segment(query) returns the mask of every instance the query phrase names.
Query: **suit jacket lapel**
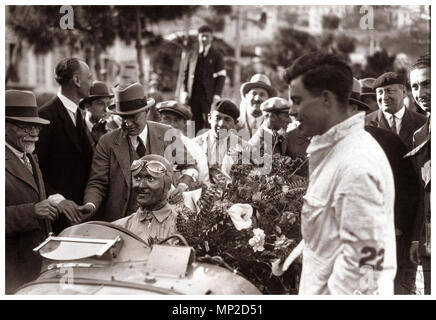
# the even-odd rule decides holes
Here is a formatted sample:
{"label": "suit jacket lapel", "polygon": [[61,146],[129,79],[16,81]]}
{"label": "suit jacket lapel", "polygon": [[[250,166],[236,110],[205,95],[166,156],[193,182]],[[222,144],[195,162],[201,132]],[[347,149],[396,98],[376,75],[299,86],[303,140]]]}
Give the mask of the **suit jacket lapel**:
{"label": "suit jacket lapel", "polygon": [[155,127],[153,123],[147,121],[147,131],[148,129],[147,138],[148,142],[147,145],[149,145],[151,149],[152,150],[149,150],[150,154],[157,154],[164,155],[165,147],[164,138],[164,134],[166,133],[159,132],[161,133],[160,135],[158,131]]}
{"label": "suit jacket lapel", "polygon": [[130,172],[130,168],[131,162],[130,155],[129,144],[127,140],[128,136],[126,135],[124,130],[120,130],[118,136],[114,140],[113,150],[122,171],[124,177],[126,181],[127,185],[130,185],[131,176]]}
{"label": "suit jacket lapel", "polygon": [[34,177],[32,174],[10,149],[6,145],[6,153],[5,164],[6,170],[19,179],[33,188],[38,194],[40,193]]}
{"label": "suit jacket lapel", "polygon": [[[77,129],[74,125],[65,107],[59,98],[57,98],[57,106],[59,118],[62,120],[66,133],[73,143],[78,149],[80,151],[82,151],[82,146],[81,146],[78,134]],[[80,112],[79,108],[76,112]]]}
{"label": "suit jacket lapel", "polygon": [[388,130],[391,130],[391,128],[382,111],[380,110],[379,109],[377,117],[378,119],[378,127]]}
{"label": "suit jacket lapel", "polygon": [[41,171],[40,172],[38,161],[37,161],[35,156],[33,155],[29,155],[29,159],[32,165],[34,178],[38,186],[40,198],[41,201],[45,199],[46,199],[46,193],[43,179]]}
{"label": "suit jacket lapel", "polygon": [[406,107],[406,110],[401,123],[401,127],[399,135],[402,140],[404,141],[408,141],[411,135],[413,135],[413,128],[415,124],[411,114],[410,113]]}

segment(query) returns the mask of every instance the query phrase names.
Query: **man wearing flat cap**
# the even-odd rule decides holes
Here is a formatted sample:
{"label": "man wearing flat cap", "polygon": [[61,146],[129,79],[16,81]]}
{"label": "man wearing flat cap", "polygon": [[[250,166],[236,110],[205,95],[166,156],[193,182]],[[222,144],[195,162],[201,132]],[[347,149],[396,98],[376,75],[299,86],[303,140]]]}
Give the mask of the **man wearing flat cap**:
{"label": "man wearing flat cap", "polygon": [[200,146],[203,151],[207,156],[209,169],[211,180],[213,182],[213,178],[217,169],[223,173],[228,175],[234,162],[233,156],[235,153],[243,156],[241,160],[249,164],[251,153],[251,146],[239,136],[237,135],[235,129],[237,120],[239,116],[239,110],[233,102],[229,100],[220,100],[212,109],[208,117],[209,123],[212,128],[194,139]]}
{"label": "man wearing flat cap", "polygon": [[136,212],[128,216],[115,221],[112,223],[125,228],[137,235],[142,239],[147,242],[151,239],[159,241],[177,233],[176,225],[177,219],[177,214],[168,203],[169,191],[172,185],[173,177],[172,165],[163,157],[159,155],[151,154],[143,157],[133,162],[130,169],[132,177],[132,186],[135,191],[138,208]]}
{"label": "man wearing flat cap", "polygon": [[125,88],[115,89],[115,104],[108,107],[108,112],[123,117],[122,127],[102,136],[97,144],[92,163],[90,177],[86,187],[83,201],[84,205],[79,208],[90,218],[111,222],[129,215],[137,210],[136,196],[132,186],[130,166],[133,161],[149,154],[156,154],[164,156],[181,170],[182,175],[175,185],[176,187],[171,196],[180,195],[197,178],[198,172],[194,167],[196,162],[184,148],[183,153],[167,154],[166,149],[174,141],[167,141],[165,137],[166,131],[172,128],[166,125],[146,120],[148,108],[155,103],[153,98],[146,98],[143,86],[139,83],[135,83]]}
{"label": "man wearing flat cap", "polygon": [[41,132],[36,146],[36,151],[45,180],[48,193],[53,194],[57,193],[69,200],[63,200],[59,203],[59,207],[63,214],[53,225],[54,232],[57,234],[65,228],[81,221],[81,216],[76,204],[81,202],[88,177],[92,158],[92,146],[88,137],[81,112],[78,106],[81,99],[86,98],[89,94],[92,83],[92,74],[87,64],[81,60],[72,57],[61,60],[55,68],[56,80],[60,86],[60,90],[55,98],[39,109],[39,116],[51,122]]}
{"label": "man wearing flat cap", "polygon": [[43,177],[37,159],[33,154],[40,130],[51,122],[38,116],[36,99],[33,93],[29,91],[7,90],[6,94],[5,159],[5,202],[6,206],[5,227],[6,244],[5,249],[6,293],[11,294],[20,286],[35,279],[39,274],[41,266],[41,257],[32,250],[43,241],[51,230],[51,222],[57,218],[58,214],[57,208],[47,200]]}
{"label": "man wearing flat cap", "polygon": [[81,100],[79,104],[79,108],[85,111],[85,115],[84,119],[87,130],[92,146],[94,147],[102,135],[119,127],[116,122],[110,119],[106,110],[110,104],[110,100],[113,96],[104,82],[100,81],[94,81],[91,87],[89,96]]}
{"label": "man wearing flat cap", "polygon": [[174,100],[167,100],[169,101],[164,101],[157,104],[156,109],[159,114],[161,123],[171,126],[177,131],[174,135],[180,135],[181,141],[186,147],[188,151],[196,160],[196,168],[198,172],[198,181],[209,185],[209,172],[206,154],[201,149],[195,141],[187,136],[187,134],[194,136],[195,134],[195,129],[191,126],[187,126],[187,121],[191,125],[192,114],[187,106]]}
{"label": "man wearing flat cap", "polygon": [[286,128],[291,120],[289,114],[290,105],[285,99],[278,97],[274,97],[267,100],[261,104],[261,109],[264,118],[264,122],[254,135],[249,141],[250,145],[258,149],[262,149],[267,153],[271,155],[277,153],[284,155],[286,154],[286,149],[287,145],[286,138]]}
{"label": "man wearing flat cap", "polygon": [[246,139],[248,141],[262,124],[264,120],[262,112],[260,108],[261,104],[269,98],[277,96],[277,91],[272,87],[270,79],[265,74],[254,74],[249,81],[241,85],[241,95],[242,99],[240,116],[238,120],[238,130],[244,129],[248,136]]}
{"label": "man wearing flat cap", "polygon": [[372,87],[376,90],[377,102],[380,110],[370,113],[366,118],[366,125],[378,127],[390,130],[399,135],[402,140],[405,144],[408,150],[411,150],[413,146],[413,133],[424,124],[426,117],[407,109],[404,104],[404,100],[406,93],[405,88],[406,80],[402,75],[394,72],[386,72],[375,80]]}
{"label": "man wearing flat cap", "polygon": [[196,132],[208,126],[207,116],[210,112],[211,106],[219,100],[225,83],[226,72],[224,65],[223,55],[212,46],[213,36],[213,30],[209,26],[205,25],[198,28],[198,47],[193,50],[188,56],[184,74],[183,88],[181,101],[189,105],[192,111],[195,123],[195,128]]}

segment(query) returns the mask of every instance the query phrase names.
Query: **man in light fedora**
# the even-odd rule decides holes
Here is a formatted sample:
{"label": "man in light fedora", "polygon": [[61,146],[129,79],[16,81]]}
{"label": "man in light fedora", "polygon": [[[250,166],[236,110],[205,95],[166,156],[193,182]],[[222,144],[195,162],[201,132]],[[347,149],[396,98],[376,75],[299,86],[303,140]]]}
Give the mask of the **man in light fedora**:
{"label": "man in light fedora", "polygon": [[164,156],[181,170],[182,177],[173,183],[176,187],[171,196],[179,194],[186,190],[199,173],[194,169],[195,161],[189,153],[184,150],[183,154],[176,154],[175,158],[171,159],[166,150],[173,141],[166,141],[165,134],[171,127],[166,125],[146,120],[148,110],[155,102],[153,98],[146,98],[143,86],[139,83],[135,83],[125,88],[119,88],[115,90],[115,104],[108,108],[109,113],[116,114],[124,118],[122,127],[102,136],[97,144],[91,168],[90,177],[85,192],[83,201],[84,205],[79,208],[90,218],[111,222],[129,215],[135,212],[137,208],[136,196],[132,187],[132,179],[130,169],[132,162],[148,154],[155,154]]}
{"label": "man in light fedora", "polygon": [[270,79],[265,74],[254,74],[249,81],[241,85],[241,94],[242,100],[240,114],[238,121],[238,129],[246,129],[248,134],[248,140],[251,138],[263,122],[264,118],[260,107],[262,103],[268,99],[277,95],[277,91],[271,85]]}
{"label": "man in light fedora", "polygon": [[33,93],[29,91],[7,90],[6,95],[5,157],[5,197],[6,211],[5,224],[6,246],[5,264],[6,274],[6,293],[13,293],[19,286],[36,278],[40,271],[41,265],[41,257],[32,250],[43,241],[51,230],[51,222],[57,218],[58,214],[56,207],[47,200],[43,177],[37,159],[33,154],[40,130],[51,122],[38,116],[36,99]]}
{"label": "man in light fedora", "polygon": [[81,99],[86,98],[89,94],[92,83],[92,74],[87,64],[81,60],[69,57],[62,60],[58,63],[55,70],[56,80],[60,86],[60,90],[55,98],[42,107],[39,111],[41,117],[51,122],[41,131],[39,139],[36,145],[36,150],[40,163],[40,167],[45,179],[48,194],[60,194],[67,199],[59,203],[59,208],[64,214],[52,225],[56,234],[72,224],[80,222],[80,214],[76,204],[81,202],[88,177],[93,153],[92,146],[87,135],[82,115],[78,106]]}

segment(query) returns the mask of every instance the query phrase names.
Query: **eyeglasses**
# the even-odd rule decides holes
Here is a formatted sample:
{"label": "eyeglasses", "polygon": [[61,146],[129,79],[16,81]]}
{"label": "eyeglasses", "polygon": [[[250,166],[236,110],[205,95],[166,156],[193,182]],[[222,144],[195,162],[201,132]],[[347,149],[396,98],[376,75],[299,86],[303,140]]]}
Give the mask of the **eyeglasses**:
{"label": "eyeglasses", "polygon": [[17,127],[21,129],[26,133],[30,133],[32,130],[33,129],[37,130],[39,132],[43,127],[43,126],[38,124],[32,123],[24,123],[13,121],[8,121]]}
{"label": "eyeglasses", "polygon": [[133,161],[130,169],[132,171],[136,171],[139,169],[140,172],[143,168],[146,168],[147,172],[151,175],[155,177],[160,177],[165,174],[167,170],[164,164],[159,161],[155,160],[148,161],[139,159],[140,160],[135,160]]}

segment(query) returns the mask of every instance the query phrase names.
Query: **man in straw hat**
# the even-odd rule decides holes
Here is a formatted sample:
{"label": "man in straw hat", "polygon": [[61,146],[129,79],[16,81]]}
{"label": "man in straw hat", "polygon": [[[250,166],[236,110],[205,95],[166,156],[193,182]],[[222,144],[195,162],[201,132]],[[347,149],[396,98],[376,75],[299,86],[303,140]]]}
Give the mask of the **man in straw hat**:
{"label": "man in straw hat", "polygon": [[264,118],[260,107],[262,103],[268,99],[277,95],[277,91],[271,85],[270,79],[265,74],[256,74],[251,77],[250,81],[242,84],[240,89],[242,98],[240,114],[238,121],[238,130],[245,129],[248,135],[247,140],[251,138],[263,122]]}
{"label": "man in straw hat", "polygon": [[36,99],[33,93],[29,91],[6,90],[6,119],[5,134],[6,151],[5,166],[6,170],[5,177],[5,197],[6,211],[5,224],[6,246],[5,266],[6,272],[6,293],[13,293],[19,286],[36,278],[40,271],[41,265],[41,257],[32,250],[46,238],[51,230],[51,222],[57,218],[58,214],[57,208],[46,197],[43,176],[40,170],[37,159],[33,154],[40,130],[51,122],[38,116]]}
{"label": "man in straw hat", "polygon": [[90,89],[90,93],[88,97],[82,99],[79,104],[79,108],[85,111],[84,121],[93,147],[95,146],[101,136],[106,133],[118,128],[118,126],[114,121],[110,121],[106,109],[110,104],[110,100],[113,96],[104,82],[100,81],[94,81]]}
{"label": "man in straw hat", "polygon": [[90,166],[92,159],[92,147],[87,134],[82,115],[78,107],[80,100],[88,96],[92,82],[92,74],[87,64],[76,58],[67,58],[60,61],[55,69],[56,79],[60,86],[60,90],[55,98],[42,107],[39,111],[41,117],[50,121],[50,124],[46,126],[40,135],[36,150],[40,163],[40,167],[44,177],[49,195],[59,193],[68,200],[63,200],[59,205],[59,209],[64,213],[53,225],[54,232],[58,233],[72,224],[80,222],[81,218],[76,203],[80,203],[83,198],[83,194],[89,174]]}
{"label": "man in straw hat", "polygon": [[[133,161],[149,154],[156,154],[164,156],[178,167],[181,171],[182,175],[179,180],[174,183],[176,187],[171,196],[181,195],[197,177],[198,173],[195,167],[195,161],[185,148],[182,153],[168,154],[166,149],[174,142],[165,138],[166,131],[172,128],[166,125],[146,120],[148,108],[155,103],[153,98],[146,98],[143,86],[139,83],[135,83],[125,88],[119,88],[115,90],[115,104],[108,107],[108,112],[123,117],[123,123],[122,128],[117,129],[101,137],[97,145],[91,168],[90,178],[87,184],[83,201],[84,205],[80,207],[83,212],[97,220],[101,220],[111,222],[124,217],[136,211],[137,205],[135,193],[132,189],[130,166]],[[176,142],[180,141],[176,138]]]}

